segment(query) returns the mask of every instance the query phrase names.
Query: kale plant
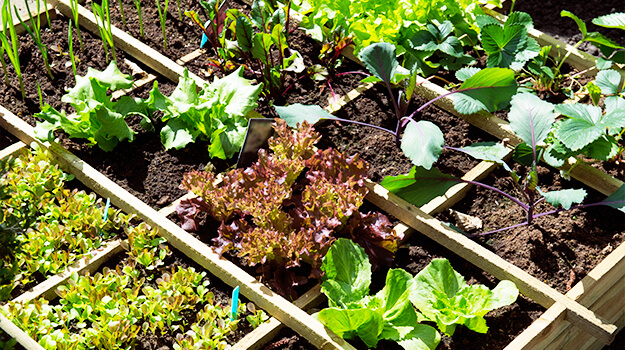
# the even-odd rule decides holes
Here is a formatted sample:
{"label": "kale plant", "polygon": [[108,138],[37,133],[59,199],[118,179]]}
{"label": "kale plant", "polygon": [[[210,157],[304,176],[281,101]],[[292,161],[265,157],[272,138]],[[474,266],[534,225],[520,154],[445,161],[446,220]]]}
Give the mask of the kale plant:
{"label": "kale plant", "polygon": [[[224,174],[221,183],[216,183],[216,176],[213,172],[195,171],[185,174],[180,188],[193,192],[199,197],[183,201],[177,209],[183,228],[189,230],[197,230],[198,214],[205,212],[222,224],[218,230],[218,237],[213,239],[216,251],[222,254],[230,250],[242,259],[248,266],[258,266],[264,277],[281,295],[295,297],[293,287],[320,276],[321,260],[332,242],[340,235],[352,237],[365,246],[374,264],[391,264],[400,238],[393,231],[387,218],[379,213],[360,214],[358,210],[367,192],[364,181],[369,166],[357,156],[347,157],[333,149],[317,150],[313,147],[320,137],[309,124],[303,123],[297,132],[292,131],[284,121],[278,120],[274,128],[278,135],[269,140],[270,152],[263,149],[259,150],[257,162],[247,169],[236,169]],[[303,276],[299,272],[304,264],[312,269]]]}
{"label": "kale plant", "polygon": [[[556,144],[546,148],[542,146],[552,130],[555,120],[554,110],[562,112],[568,112],[576,117],[562,122],[553,134],[565,137],[562,141],[573,145],[578,150],[593,143],[592,137],[598,136],[596,151],[603,148],[604,130],[610,127],[616,119],[620,119],[619,125],[623,125],[622,113],[615,115],[603,115],[600,109],[582,105],[560,105],[555,107],[551,104],[529,93],[522,93],[513,97],[509,114],[510,128],[524,141],[515,147],[514,157],[517,162],[527,167],[527,173],[522,176],[516,173],[502,158],[507,152],[503,145],[490,142],[476,144],[462,148],[447,148],[466,153],[475,158],[499,163],[508,171],[522,197],[518,198],[494,187],[474,181],[459,179],[442,174],[435,169],[430,170],[423,167],[414,167],[409,174],[385,178],[382,182],[383,186],[408,201],[417,204],[424,202],[424,194],[436,196],[435,186],[446,186],[450,182],[462,182],[484,187],[504,196],[521,207],[526,213],[526,221],[515,225],[480,234],[481,235],[507,230],[514,227],[532,224],[533,220],[539,217],[556,213],[565,210],[601,205],[609,206],[625,212],[625,185],[620,188],[603,201],[597,203],[574,205],[583,202],[587,192],[582,189],[566,189],[557,191],[543,192],[539,186],[537,163],[543,156],[546,160],[559,150]],[[535,212],[537,205],[543,201],[560,208],[540,213]],[[430,156],[437,159],[437,155],[430,151]]]}

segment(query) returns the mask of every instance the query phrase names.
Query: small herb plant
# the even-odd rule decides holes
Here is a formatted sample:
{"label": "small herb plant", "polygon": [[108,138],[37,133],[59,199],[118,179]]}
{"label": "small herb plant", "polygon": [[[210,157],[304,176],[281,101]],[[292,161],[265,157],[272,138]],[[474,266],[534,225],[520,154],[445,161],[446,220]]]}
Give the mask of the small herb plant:
{"label": "small herb plant", "polygon": [[[220,184],[215,184],[215,174],[211,172],[196,171],[185,174],[180,188],[194,192],[198,197],[181,202],[177,209],[183,229],[197,231],[197,216],[203,211],[222,224],[218,230],[218,237],[213,239],[216,251],[221,254],[230,251],[242,258],[248,266],[258,266],[266,282],[282,295],[290,297],[296,296],[293,287],[306,282],[309,277],[318,278],[320,274],[321,260],[332,242],[340,235],[354,238],[364,245],[376,266],[391,263],[400,238],[394,232],[385,216],[377,213],[359,214],[358,210],[367,191],[363,181],[368,166],[356,156],[347,157],[332,149],[321,151],[312,147],[320,137],[307,123],[302,124],[297,132],[292,131],[283,121],[278,120],[274,128],[277,136],[268,141],[271,152],[261,149],[258,154],[258,161],[249,168],[233,170],[225,174]],[[313,269],[302,277],[301,268],[305,264]]]}
{"label": "small herb plant", "polygon": [[[72,18],[74,26],[77,32],[80,48],[81,52],[85,53],[84,52],[84,48],[82,40],[82,37],[80,29],[79,18],[78,8],[79,4],[78,5],[78,0],[70,0],[70,6],[72,14]],[[70,24],[70,30],[71,28],[71,22]],[[76,75],[75,72],[74,75]]]}
{"label": "small herb plant", "polygon": [[163,46],[164,50],[167,50],[166,26],[166,20],[167,10],[169,2],[169,0],[164,0],[164,5],[163,3],[162,5],[160,0],[155,0],[155,2],[157,6],[157,10],[159,15],[159,19],[161,27],[163,39]]}
{"label": "small herb plant", "polygon": [[[582,189],[568,189],[556,191],[544,192],[540,189],[537,168],[537,163],[542,157],[546,158],[557,149],[557,145],[546,150],[539,145],[549,136],[555,121],[554,110],[571,114],[574,118],[563,121],[553,134],[563,136],[566,143],[573,142],[578,150],[585,144],[591,144],[591,138],[602,133],[616,119],[620,118],[619,125],[623,125],[622,113],[618,118],[614,115],[603,115],[600,109],[589,106],[576,105],[570,106],[566,105],[554,106],[529,93],[514,95],[508,116],[511,128],[524,142],[515,147],[514,157],[517,162],[528,167],[527,173],[522,177],[501,159],[507,152],[502,144],[488,143],[481,143],[461,148],[450,148],[466,153],[475,158],[497,162],[507,170],[522,195],[521,200],[494,187],[477,182],[459,179],[444,175],[437,171],[418,167],[413,168],[409,174],[385,178],[382,182],[383,186],[408,201],[414,203],[422,203],[426,187],[430,192],[434,186],[445,186],[450,182],[464,182],[492,190],[519,205],[526,213],[526,221],[512,226],[478,234],[483,235],[507,230],[512,228],[531,224],[536,218],[566,210],[601,205],[609,206],[625,212],[625,186],[623,186],[603,201],[591,204],[573,205],[583,202],[587,192]],[[560,208],[540,213],[536,212],[537,205],[543,201]],[[430,157],[438,157],[430,152]],[[604,142],[600,137],[598,143]]]}
{"label": "small herb plant", "polygon": [[414,277],[403,269],[392,269],[388,271],[384,288],[374,295],[369,295],[369,286],[371,282],[371,265],[363,249],[351,241],[342,238],[335,241],[324,258],[322,268],[325,273],[323,277],[322,291],[328,298],[329,307],[322,310],[314,315],[322,323],[338,335],[346,339],[360,338],[368,347],[376,347],[378,341],[383,339],[395,341],[405,349],[435,349],[440,341],[440,336],[434,327],[418,323],[422,321],[434,321],[441,331],[449,336],[453,335],[457,325],[464,325],[471,330],[481,333],[486,333],[488,329],[484,316],[487,312],[513,303],[518,295],[518,289],[511,281],[501,281],[495,289],[491,290],[482,285],[467,285],[461,275],[454,271],[447,259],[435,259],[423,270]]}
{"label": "small herb plant", "polygon": [[300,54],[288,47],[290,0],[283,6],[277,2],[258,0],[253,2],[250,17],[236,9],[225,10],[221,8],[221,2],[217,0],[200,1],[209,16],[208,26],[203,25],[196,12],[190,11],[184,13],[204,30],[205,40],[216,52],[218,59],[211,61],[211,65],[225,71],[231,70],[238,65],[243,66],[257,77],[258,81],[263,83],[264,94],[270,97],[279,95],[282,91],[287,72],[301,72],[305,69]]}
{"label": "small herb plant", "polygon": [[140,35],[143,39],[144,35],[144,30],[142,16],[141,0],[133,0],[134,3],[136,8],[139,21],[140,31]]}

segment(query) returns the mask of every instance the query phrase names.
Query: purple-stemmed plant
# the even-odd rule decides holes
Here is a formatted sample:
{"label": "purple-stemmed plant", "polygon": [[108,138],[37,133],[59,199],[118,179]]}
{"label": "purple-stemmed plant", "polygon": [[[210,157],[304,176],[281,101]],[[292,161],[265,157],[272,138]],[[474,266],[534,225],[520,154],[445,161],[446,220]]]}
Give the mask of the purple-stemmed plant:
{"label": "purple-stemmed plant", "polygon": [[[416,85],[416,74],[398,65],[394,46],[386,43],[376,43],[362,50],[358,57],[373,75],[364,81],[382,81],[388,89],[397,119],[396,130],[389,130],[379,126],[335,117],[318,106],[306,106],[298,104],[285,107],[276,106],[277,113],[293,127],[304,120],[313,123],[323,119],[328,119],[370,127],[390,133],[394,136],[398,145],[415,166],[408,174],[386,177],[380,184],[409,202],[419,206],[442,194],[456,182],[463,182],[487,188],[501,194],[520,206],[527,212],[527,220],[522,223],[482,234],[497,232],[520,226],[531,224],[535,218],[556,213],[560,211],[597,205],[607,205],[625,212],[625,186],[621,188],[603,201],[598,203],[571,206],[582,202],[587,193],[582,189],[569,189],[544,193],[538,186],[537,162],[541,159],[543,151],[539,144],[547,138],[555,121],[554,106],[530,94],[519,94],[514,96],[517,87],[512,70],[500,68],[475,69],[467,72],[464,82],[458,90],[444,94],[426,103],[409,115],[406,113]],[[515,148],[515,159],[530,169],[527,175],[521,179],[502,159],[509,151],[501,144],[491,142],[479,143],[461,148],[445,146],[443,135],[438,126],[428,121],[418,121],[414,118],[429,105],[453,93],[455,110],[463,114],[475,113],[484,109],[494,111],[511,103],[511,109],[508,115],[511,128],[524,142]],[[491,186],[445,175],[431,166],[438,160],[443,148],[464,152],[476,158],[499,163],[508,171],[523,195],[520,199]],[[535,213],[536,206],[543,201],[563,208],[541,213]],[[392,93],[393,84],[408,82],[397,98]]]}

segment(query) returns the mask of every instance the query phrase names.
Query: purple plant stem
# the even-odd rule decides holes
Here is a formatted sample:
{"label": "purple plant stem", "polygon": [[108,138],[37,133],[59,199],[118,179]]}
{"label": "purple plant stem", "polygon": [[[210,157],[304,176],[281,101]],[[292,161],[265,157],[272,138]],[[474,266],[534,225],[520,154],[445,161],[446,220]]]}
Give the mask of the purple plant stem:
{"label": "purple plant stem", "polygon": [[386,129],[382,127],[375,125],[357,121],[339,118],[336,117],[332,118],[328,118],[320,116],[315,116],[318,118],[325,120],[329,120],[343,122],[350,123],[362,126],[369,127],[384,131],[389,133],[394,136],[396,135],[392,130]]}
{"label": "purple plant stem", "polygon": [[479,182],[457,178],[436,178],[425,178],[423,179],[440,180],[444,180],[457,182],[461,182],[477,186],[480,186],[493,191],[509,199],[520,206],[526,211],[528,212],[529,206],[521,201],[515,197],[506,193],[499,189],[489,185],[484,184]]}

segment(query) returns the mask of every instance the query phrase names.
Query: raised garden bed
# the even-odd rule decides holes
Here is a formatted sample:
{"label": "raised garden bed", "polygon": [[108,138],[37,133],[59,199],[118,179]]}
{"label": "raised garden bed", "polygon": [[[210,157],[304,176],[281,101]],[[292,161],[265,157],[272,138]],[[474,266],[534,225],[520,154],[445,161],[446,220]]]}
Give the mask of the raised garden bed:
{"label": "raised garden bed", "polygon": [[[610,341],[622,325],[623,307],[613,307],[624,304],[620,288],[622,284],[623,245],[616,241],[611,246],[614,250],[593,269],[584,266],[581,270],[569,270],[586,277],[568,278],[572,281],[570,290],[560,282],[545,284],[539,276],[534,277],[495,255],[481,245],[457,233],[429,215],[442,211],[458,202],[470,188],[467,184],[458,184],[419,209],[404,202],[375,183],[366,183],[370,190],[367,200],[402,221],[394,228],[398,232],[410,233],[412,227],[452,251],[439,253],[436,246],[421,247],[418,233],[410,238],[409,259],[402,258],[402,249],[396,263],[413,269],[413,275],[423,266],[415,266],[413,262],[456,253],[461,258],[453,258],[462,266],[462,258],[486,272],[484,278],[479,270],[459,268],[474,280],[493,286],[494,278],[513,280],[526,298],[502,314],[513,318],[520,311],[526,321],[537,317],[543,307],[546,311],[510,344],[508,348],[565,347],[582,338],[583,348],[597,348]],[[292,305],[230,262],[220,259],[208,248],[165,218],[167,212],[160,214],[155,211],[176,199],[181,193],[175,191],[176,180],[160,189],[161,181],[156,177],[155,183],[136,183],[137,174],[123,174],[114,160],[129,151],[125,147],[117,156],[108,154],[98,158],[98,152],[68,143],[70,149],[88,162],[75,158],[59,145],[53,144],[49,148],[61,164],[87,186],[92,188],[128,213],[134,213],[154,227],[175,247],[227,284],[241,286],[241,293],[276,318],[254,332],[259,337],[234,346],[257,348],[274,337],[282,322],[311,342],[308,346],[323,348],[348,348],[352,346],[325,329],[301,309],[319,303],[323,297],[315,287]],[[351,132],[350,128],[338,128],[330,123],[321,129],[332,137],[323,146],[333,145],[343,150],[364,150],[364,157],[371,160],[377,170],[372,176],[377,182],[385,175],[406,172],[411,166],[406,160],[385,164],[394,155],[384,156],[377,144],[355,145],[342,141]],[[348,84],[340,91],[350,96],[342,100],[347,104],[330,104],[330,110],[340,116],[366,115],[381,118],[383,126],[389,105],[382,102],[381,113],[367,105],[381,100],[378,95],[386,93],[379,86],[356,86]],[[169,59],[158,59],[158,54],[122,32],[115,32],[117,43],[138,61],[154,70],[154,74],[176,81],[182,76],[182,68]],[[189,159],[190,168],[201,169],[207,164],[199,158],[205,145],[199,145],[197,151],[186,153],[162,152],[157,141],[153,152],[142,153],[146,159],[141,163],[129,158],[126,163],[141,165],[140,176],[159,168],[170,159]],[[612,193],[620,186],[619,181],[603,173],[596,173],[592,167],[578,165],[570,173],[588,186],[606,195]],[[469,159],[451,158],[443,169],[469,180],[481,179],[496,167],[492,163],[469,161],[459,166],[455,164]],[[469,122],[497,138],[509,138],[513,144],[518,142],[506,122],[483,113],[464,118]],[[447,119],[451,126],[443,130],[456,130],[459,136],[448,136],[447,145],[464,146],[467,131],[475,140],[488,140],[491,136],[480,134],[450,115],[442,116],[436,110],[431,118]],[[2,126],[27,144],[34,140],[32,130],[3,108]],[[420,93],[429,98],[445,90],[426,81],[419,86]],[[99,164],[98,159],[110,159],[101,168],[114,182],[92,168],[87,163]],[[98,32],[89,19],[88,12],[80,23],[87,29]],[[457,114],[447,98],[438,103],[451,114]],[[292,336],[287,335],[281,340],[275,340],[270,347],[279,348],[280,344],[288,344]],[[453,348],[467,344],[448,339],[443,346]],[[381,137],[366,133],[355,137],[367,141]],[[518,333],[520,328],[509,329],[505,324],[499,325],[503,332]],[[68,5],[60,1],[56,7],[67,15]],[[505,335],[500,342],[502,348],[515,336]],[[15,329],[2,323],[3,329],[15,337]],[[611,250],[604,247],[597,254],[603,256]],[[146,82],[157,77],[146,74],[142,76]],[[305,91],[306,85],[298,84],[295,91]],[[146,149],[135,142],[137,153]],[[286,103],[298,102],[294,93],[294,99],[287,98]],[[33,344],[20,336],[27,348]],[[198,85],[203,81],[192,74]],[[142,200],[128,194],[129,189]],[[154,192],[146,191],[144,187],[155,188]],[[154,139],[154,135],[146,135],[146,140]],[[483,338],[466,341],[482,342]],[[223,163],[222,170],[231,164]],[[138,96],[143,92],[132,92]],[[494,314],[495,319],[503,316]]]}

